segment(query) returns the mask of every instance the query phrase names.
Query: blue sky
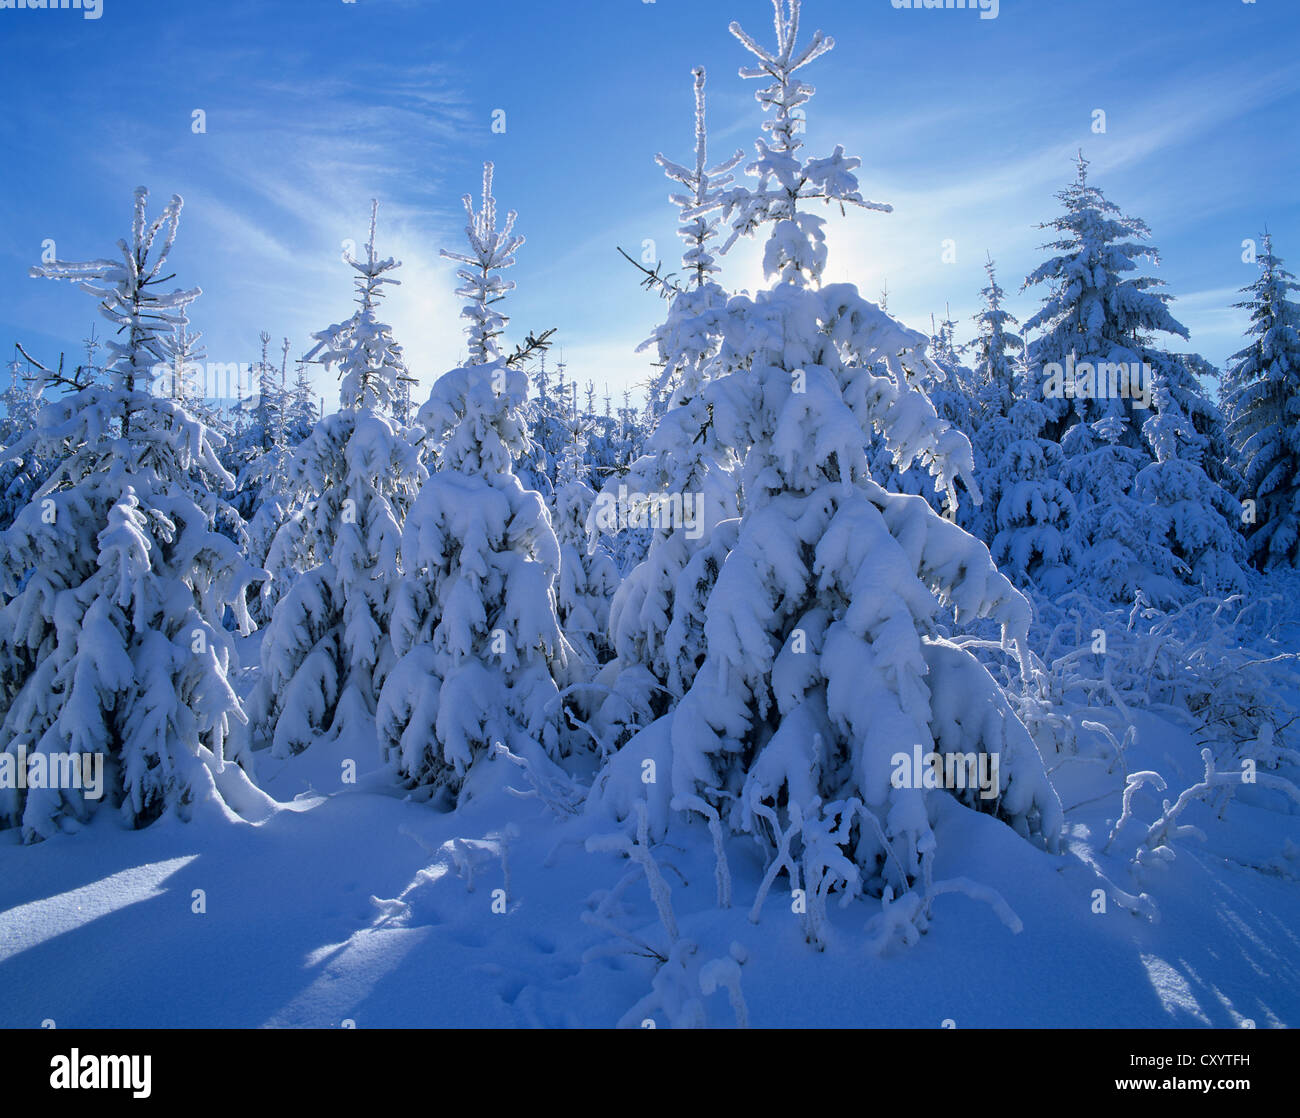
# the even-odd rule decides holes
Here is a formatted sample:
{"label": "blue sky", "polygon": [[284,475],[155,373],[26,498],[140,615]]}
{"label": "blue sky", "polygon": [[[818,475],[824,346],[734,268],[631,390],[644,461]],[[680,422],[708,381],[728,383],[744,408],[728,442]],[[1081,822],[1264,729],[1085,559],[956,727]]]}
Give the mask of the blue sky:
{"label": "blue sky", "polygon": [[[663,309],[614,249],[638,253],[648,239],[669,263],[679,256],[668,184],[652,161],[656,150],[685,162],[693,146],[690,67],[707,66],[712,154],[751,149],[761,121],[752,83],[736,76],[749,57],[726,30],[733,17],[764,43],[772,39],[770,0],[496,0],[492,4],[431,0],[105,0],[99,20],[75,11],[0,10],[0,51],[10,112],[1,115],[0,342],[7,362],[14,339],[51,360],[66,347],[71,362],[97,314],[92,298],[66,285],[27,278],[48,237],[62,259],[102,258],[128,230],[132,188],[147,184],[157,205],[175,192],[186,200],[174,261],[180,283],[205,290],[191,314],[212,362],[254,361],[261,328],[305,351],[311,333],[351,313],[350,270],[338,258],[345,239],[363,243],[371,196],[381,200],[379,249],[404,261],[386,311],[424,388],[464,352],[451,266],[437,254],[462,242],[461,194],[479,189],[482,160],[495,160],[499,207],[516,209],[525,243],[512,274],[511,337],[553,326],[573,376],[618,393],[646,375],[648,357],[634,352]],[[819,91],[808,109],[808,152],[821,155],[838,143],[862,159],[863,194],[896,208],[832,221],[828,280],[855,282],[872,299],[888,284],[890,311],[920,329],[948,304],[967,338],[990,251],[1010,292],[1045,255],[1039,248],[1080,146],[1092,162],[1091,179],[1127,212],[1149,223],[1176,314],[1193,332],[1188,347],[1219,363],[1238,346],[1246,318],[1229,306],[1255,270],[1241,261],[1241,243],[1269,224],[1278,251],[1300,270],[1298,3],[1293,0],[1002,0],[996,20],[968,11],[895,10],[889,0],[804,0],[804,27],[833,34],[837,48],[802,73]],[[740,244],[727,260],[722,282],[737,290],[761,285],[757,246]],[[1011,301],[1022,320],[1037,306],[1032,292]],[[1106,134],[1092,132],[1094,109],[1106,111]],[[206,134],[192,132],[193,110],[206,112]],[[956,262],[942,262],[943,241],[955,241]],[[504,135],[491,129],[496,109],[506,110]],[[332,409],[337,387],[318,376]]]}

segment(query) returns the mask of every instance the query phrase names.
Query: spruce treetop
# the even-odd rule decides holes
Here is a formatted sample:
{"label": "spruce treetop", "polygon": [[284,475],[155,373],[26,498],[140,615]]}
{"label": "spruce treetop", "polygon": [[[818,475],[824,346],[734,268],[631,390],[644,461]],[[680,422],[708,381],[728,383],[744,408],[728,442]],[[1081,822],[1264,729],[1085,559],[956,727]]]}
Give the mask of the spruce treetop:
{"label": "spruce treetop", "polygon": [[373,199],[365,258],[357,258],[349,251],[344,253],[344,261],[358,273],[355,279],[358,309],[348,321],[334,325],[314,335],[318,343],[304,357],[309,362],[318,357],[327,364],[338,365],[341,379],[340,402],[344,410],[391,413],[401,382],[410,377],[403,362],[401,348],[393,339],[391,328],[378,320],[377,310],[386,285],[400,285],[400,281],[386,275],[402,265],[399,260],[378,257],[375,246],[378,201]]}
{"label": "spruce treetop", "polygon": [[1151,232],[1144,221],[1127,216],[1096,187],[1088,182],[1089,161],[1079,152],[1076,181],[1056,195],[1066,212],[1039,227],[1057,231],[1061,236],[1043,246],[1058,253],[1028,275],[1021,290],[1047,282],[1051,288],[1043,307],[1025,323],[1027,329],[1045,331],[1039,343],[1045,353],[1064,355],[1073,351],[1079,358],[1108,355],[1116,347],[1139,350],[1149,343],[1151,333],[1161,332],[1187,338],[1189,331],[1168,312],[1169,296],[1159,291],[1164,282],[1149,276],[1122,277],[1137,270],[1139,259],[1159,264],[1158,250],[1147,242]]}
{"label": "spruce treetop", "polygon": [[509,318],[493,309],[516,285],[497,274],[515,263],[514,253],[525,243],[525,238],[512,232],[517,214],[510,210],[502,227],[498,228],[496,201],[493,195],[494,164],[485,161],[480,208],[475,210],[472,196],[465,194],[462,200],[469,219],[465,230],[470,252],[465,254],[441,250],[441,256],[465,265],[456,272],[462,284],[455,293],[470,300],[460,312],[468,321],[469,365],[485,364],[503,356],[497,342]]}
{"label": "spruce treetop", "polygon": [[655,158],[668,178],[686,187],[686,193],[672,195],[671,200],[682,212],[679,235],[688,246],[683,255],[683,267],[694,273],[695,287],[702,287],[719,269],[708,246],[716,237],[720,219],[708,216],[714,211],[713,205],[735,181],[730,172],[744,159],[744,152],[738,149],[731,157],[712,168],[708,168],[705,91],[706,73],[703,67],[692,69],[695,99],[695,160],[693,169],[677,164],[660,153]]}
{"label": "spruce treetop", "polygon": [[721,251],[727,252],[739,237],[751,235],[763,225],[773,226],[764,254],[765,274],[799,286],[819,286],[826,262],[824,219],[800,211],[799,202],[813,200],[852,206],[892,213],[890,205],[863,200],[854,172],[861,164],[860,158],[847,157],[839,144],[828,158],[801,158],[805,117],[803,108],[816,92],[814,87],[795,77],[796,72],[834,48],[834,39],[817,30],[803,48],[797,48],[801,0],[773,0],[777,41],[775,52],[763,47],[734,21],[729,31],[758,59],[758,65],[740,68],[740,76],[747,79],[772,78],[772,84],[756,92],[756,98],[768,116],[761,127],[772,138],[756,140],[757,159],[746,167],[747,173],[759,179],[756,188],[738,187],[724,193],[719,202],[733,232]]}

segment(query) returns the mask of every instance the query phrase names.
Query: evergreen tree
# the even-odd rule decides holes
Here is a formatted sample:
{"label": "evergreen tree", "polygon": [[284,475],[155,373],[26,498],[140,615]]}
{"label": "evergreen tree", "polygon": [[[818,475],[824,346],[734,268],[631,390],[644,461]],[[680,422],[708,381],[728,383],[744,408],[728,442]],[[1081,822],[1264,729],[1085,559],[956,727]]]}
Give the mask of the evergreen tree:
{"label": "evergreen tree", "polygon": [[972,346],[975,359],[973,371],[977,410],[981,425],[997,416],[1008,416],[1016,399],[1015,382],[1016,361],[1024,348],[1023,340],[1013,328],[1019,325],[1018,319],[1002,305],[1006,292],[997,282],[995,264],[990,256],[985,265],[988,282],[980,293],[984,300],[984,308],[974,316],[978,331]]}
{"label": "evergreen tree", "polygon": [[303,441],[311,431],[320,417],[320,410],[316,404],[312,386],[308,372],[308,363],[301,359],[296,362],[295,382],[286,407],[286,436],[290,445],[296,445]]}
{"label": "evergreen tree", "polygon": [[536,396],[527,406],[528,423],[531,435],[531,445],[523,453],[519,466],[519,475],[526,485],[542,493],[548,504],[554,500],[557,486],[559,465],[570,435],[571,386],[565,383],[563,363],[558,368],[558,380],[552,377],[542,354],[532,374]]}
{"label": "evergreen tree", "polygon": [[560,551],[560,561],[556,592],[557,613],[566,637],[583,663],[592,669],[610,658],[608,635],[610,601],[620,582],[610,553],[600,540],[588,541],[587,523],[596,495],[588,482],[591,466],[586,460],[588,434],[593,417],[582,415],[571,419],[568,439],[557,470],[557,483],[550,509]]}
{"label": "evergreen tree", "polygon": [[[987,543],[998,567],[1023,588],[1035,588],[1053,597],[1065,591],[1074,577],[1076,500],[1059,478],[1065,457],[1060,445],[1045,436],[1051,417],[1042,393],[1040,371],[1029,364],[1023,339],[1010,343],[1012,335],[1002,334],[1004,349],[999,357],[990,321],[985,321],[987,351],[981,362],[985,377],[979,399],[981,417],[975,441],[976,466],[985,503],[968,516],[970,529]],[[1015,370],[1008,388],[1006,379],[1011,358],[1008,350],[1016,350]]]}
{"label": "evergreen tree", "polygon": [[383,753],[409,787],[426,787],[454,802],[474,762],[488,755],[496,742],[528,757],[538,748],[556,759],[567,750],[567,734],[561,731],[561,690],[574,680],[575,654],[565,639],[557,615],[555,589],[560,560],[559,547],[539,493],[522,488],[511,463],[527,442],[523,411],[527,376],[498,360],[449,372],[439,380],[418,418],[435,442],[436,469],[422,488],[407,523],[402,545],[403,569],[392,618],[391,639],[399,659],[382,692],[377,722]]}
{"label": "evergreen tree", "polygon": [[[1044,383],[1050,422],[1045,435],[1059,442],[1073,422],[1091,423],[1110,414],[1123,417],[1126,445],[1139,446],[1142,401],[1134,396],[1131,382],[1112,397],[1101,393],[1109,390],[1108,377],[1098,366],[1123,365],[1130,375],[1145,362],[1158,370],[1168,358],[1151,344],[1157,332],[1187,338],[1188,330],[1173,318],[1167,307],[1170,297],[1159,290],[1163,282],[1147,276],[1129,276],[1143,259],[1158,263],[1157,250],[1145,241],[1151,233],[1143,221],[1126,216],[1088,180],[1088,161],[1079,153],[1076,181],[1057,195],[1065,212],[1041,227],[1055,230],[1060,236],[1045,247],[1058,253],[1029,274],[1023,288],[1046,284],[1049,289],[1042,306],[1025,324],[1027,330],[1041,330],[1029,356],[1036,366],[1059,365],[1063,374]],[[1069,374],[1080,366],[1093,369],[1095,379]]]}
{"label": "evergreen tree", "polygon": [[[226,463],[238,481],[233,505],[242,522],[249,523],[255,518],[262,500],[263,477],[258,464],[269,455],[276,457],[285,450],[285,399],[278,382],[278,372],[269,359],[268,351],[271,335],[264,330],[259,333],[260,357],[250,368],[250,381],[253,391],[249,398],[241,401],[239,412],[241,421],[231,441]],[[259,561],[266,559],[268,539],[259,546],[251,548],[250,554],[256,553]],[[248,537],[243,535],[240,542],[249,547]]]}
{"label": "evergreen tree", "polygon": [[20,363],[16,357],[9,365],[10,384],[1,397],[6,413],[0,420],[0,532],[9,527],[20,510],[25,507],[52,467],[52,463],[41,458],[31,437],[36,427],[38,415],[44,401],[36,378],[23,375]]}
{"label": "evergreen tree", "polygon": [[20,361],[15,357],[9,364],[9,385],[0,398],[3,403],[5,414],[0,419],[0,447],[9,447],[15,445],[28,435],[36,426],[37,416],[43,401],[41,394],[35,387],[39,382],[34,378],[29,378],[23,375]]}
{"label": "evergreen tree", "polygon": [[734,23],[731,30],[761,63],[741,73],[772,80],[757,97],[774,115],[765,125],[775,143],[759,142],[757,201],[729,207],[737,234],[773,226],[764,257],[772,289],[730,299],[721,325],[723,344],[705,388],[713,439],[737,454],[744,498],[733,540],[702,602],[704,658],[670,720],[642,733],[669,736],[674,807],[755,835],[775,860],[781,847],[807,868],[809,897],[837,888],[894,898],[928,882],[936,845],[921,783],[895,782],[893,758],[904,741],[931,750],[992,750],[1002,757],[1001,797],[995,803],[967,799],[1054,843],[1062,816],[1034,745],[983,666],[938,633],[945,612],[958,623],[982,617],[999,619],[1012,649],[1028,629],[1029,605],[995,569],[984,546],[916,498],[888,492],[870,476],[868,452],[885,439],[903,463],[925,456],[950,493],[956,477],[938,442],[948,429],[907,375],[924,361],[924,341],[844,284],[820,286],[827,253],[819,222],[798,208],[804,197],[860,203],[852,160],[839,148],[829,160],[799,159],[794,115],[813,92],[794,73],[833,44],[819,33],[797,51],[798,1],[776,0],[778,47],[766,51]]}
{"label": "evergreen tree", "polygon": [[1074,545],[1076,552],[1076,582],[1088,584],[1102,598],[1116,604],[1130,604],[1139,591],[1150,601],[1165,605],[1177,598],[1178,564],[1174,556],[1151,531],[1152,512],[1135,489],[1138,476],[1149,461],[1144,449],[1132,446],[1128,436],[1128,420],[1120,415],[1109,415],[1094,423],[1077,423],[1067,432],[1062,448],[1065,456],[1060,466],[1060,479],[1075,498]]}
{"label": "evergreen tree", "polygon": [[1243,291],[1248,297],[1236,306],[1250,311],[1249,345],[1231,357],[1224,383],[1230,436],[1242,463],[1242,498],[1255,504],[1245,506],[1246,544],[1251,561],[1259,567],[1300,564],[1300,309],[1289,295],[1300,288],[1273,250],[1271,236],[1263,235],[1263,252],[1256,257],[1261,274]]}
{"label": "evergreen tree", "polygon": [[560,548],[539,492],[524,488],[513,467],[531,446],[524,407],[529,378],[501,355],[498,340],[507,318],[493,307],[512,286],[494,273],[510,264],[522,238],[513,236],[514,213],[498,231],[490,163],[485,166],[482,206],[477,212],[467,196],[469,255],[444,253],[467,266],[459,272],[472,364],[441,376],[419,414],[436,465],[408,517],[402,541],[403,572],[396,587],[390,641],[399,659],[381,694],[377,722],[383,753],[408,786],[424,788],[454,804],[473,766],[499,744],[525,756],[562,757],[570,747],[570,734],[563,721],[563,689],[579,679],[576,654],[564,636],[557,610],[556,583],[561,561]]}
{"label": "evergreen tree", "polygon": [[[167,362],[165,335],[181,324],[199,289],[162,291],[182,204],[176,196],[151,223],[146,216],[147,190],[136,190],[130,241],[119,241],[120,259],[40,265],[33,276],[73,281],[100,300],[101,311],[116,327],[120,340],[109,340],[108,383],[82,387],[44,409],[35,439],[59,465],[2,538],[6,554],[0,603],[0,751],[106,756],[110,794],[127,823],[141,827],[171,810],[185,817],[220,795],[237,806],[253,789],[223,754],[231,723],[246,718],[229,682],[237,662],[223,620],[229,611],[244,634],[253,627],[244,609],[245,586],[260,575],[214,527],[205,506],[211,485],[228,488],[234,483],[217,459],[220,442],[173,399],[150,392],[153,370]],[[21,824],[24,839],[37,840],[89,815],[93,803],[75,789],[31,788],[2,792],[4,820]]]}
{"label": "evergreen tree", "polygon": [[[713,525],[737,513],[736,455],[710,437],[708,404],[701,392],[721,342],[720,327],[729,295],[713,278],[720,270],[713,254],[724,203],[735,204],[730,171],[744,158],[741,151],[712,169],[708,168],[704,69],[694,69],[696,159],[691,170],[660,155],[655,158],[668,176],[686,189],[669,197],[680,210],[679,235],[686,246],[682,260],[690,285],[672,293],[667,319],[640,348],[656,345],[661,372],[649,387],[649,421],[656,425],[637,458],[609,477],[588,518],[593,541],[610,535],[640,560],[616,591],[610,614],[610,637],[617,663],[601,677],[611,696],[601,704],[595,725],[618,742],[633,727],[663,713],[671,696],[681,695],[702,655],[701,571],[718,567],[709,539]],[[621,414],[626,426],[636,426],[635,415],[626,404]],[[654,509],[677,510],[677,519],[650,516]],[[660,501],[652,507],[644,498]]]}
{"label": "evergreen tree", "polygon": [[[1220,597],[1245,589],[1244,549],[1241,537],[1233,526],[1241,506],[1227,489],[1213,481],[1203,464],[1212,456],[1210,438],[1200,433],[1191,417],[1184,413],[1172,387],[1162,382],[1156,389],[1156,411],[1143,425],[1143,435],[1156,459],[1138,472],[1133,492],[1148,510],[1146,525],[1149,537],[1163,544],[1158,553],[1166,565],[1166,572],[1210,595]],[[1201,402],[1200,393],[1192,393],[1191,400]]]}
{"label": "evergreen tree", "polygon": [[[265,449],[246,463],[238,478],[238,488],[244,496],[247,519],[244,545],[251,559],[262,566],[268,566],[276,535],[294,510],[295,497],[288,481],[294,449],[289,442],[289,418],[290,398],[286,382],[289,339],[283,339],[280,370],[273,370],[265,358],[269,334],[261,334],[263,357],[259,409],[263,414],[259,422],[263,432],[262,443]],[[289,580],[283,580],[278,587],[273,581],[250,601],[250,613],[261,624],[267,623]]]}
{"label": "evergreen tree", "polygon": [[1071,524],[1076,503],[1057,477],[1063,457],[1060,446],[1043,436],[1050,419],[1022,337],[1014,331],[1019,321],[1002,305],[1006,293],[997,282],[994,261],[986,262],[987,284],[981,291],[985,306],[976,315],[977,335],[972,344],[975,424],[972,439],[976,472],[984,499],[980,506],[964,506],[960,523],[986,542],[998,567],[1020,586],[1055,593],[1064,589],[1070,574],[1068,565],[1072,557]]}
{"label": "evergreen tree", "polygon": [[[1045,376],[1040,382],[1049,419],[1042,434],[1061,443],[1065,457],[1058,475],[1074,496],[1078,514],[1075,547],[1086,572],[1107,598],[1122,603],[1140,587],[1150,597],[1170,601],[1191,590],[1238,585],[1237,560],[1231,536],[1231,508],[1216,477],[1222,471],[1204,448],[1223,445],[1223,421],[1197,383],[1195,374],[1205,363],[1194,355],[1168,353],[1154,343],[1158,333],[1188,337],[1187,329],[1170,315],[1161,282],[1147,276],[1126,277],[1143,258],[1159,262],[1145,223],[1125,216],[1088,180],[1087,163],[1080,152],[1076,182],[1058,195],[1066,212],[1047,225],[1062,235],[1048,246],[1059,253],[1029,275],[1025,287],[1048,283],[1047,300],[1025,326],[1045,331],[1033,344],[1030,358]],[[1187,501],[1203,499],[1221,523],[1191,525]],[[1163,535],[1139,539],[1132,533],[1142,521],[1164,525]],[[1144,439],[1144,429],[1162,405],[1170,411]],[[1136,485],[1137,474],[1150,464],[1161,466]],[[1109,480],[1108,486],[1098,483],[1098,468]]]}
{"label": "evergreen tree", "polygon": [[355,273],[358,309],[349,320],[316,333],[317,344],[307,355],[337,369],[341,380],[339,412],[321,418],[295,451],[288,468],[286,497],[294,510],[274,537],[267,559],[273,578],[267,592],[275,608],[261,650],[262,674],[253,698],[252,718],[278,757],[300,751],[322,734],[367,723],[394,657],[389,635],[392,587],[400,576],[401,525],[426,474],[413,430],[401,427],[391,415],[404,365],[390,328],[377,317],[384,286],[399,282],[387,274],[401,265],[392,258],[379,259],[374,245],[378,203],[373,204],[365,258],[344,257]]}

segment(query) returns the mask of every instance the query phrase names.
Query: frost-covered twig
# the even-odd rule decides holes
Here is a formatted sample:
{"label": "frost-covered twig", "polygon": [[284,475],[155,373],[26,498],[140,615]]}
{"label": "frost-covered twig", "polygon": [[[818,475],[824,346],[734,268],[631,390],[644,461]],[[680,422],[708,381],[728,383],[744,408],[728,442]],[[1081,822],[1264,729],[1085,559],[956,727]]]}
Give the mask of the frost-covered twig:
{"label": "frost-covered twig", "polygon": [[[1207,747],[1200,752],[1206,769],[1202,780],[1184,790],[1172,806],[1167,800],[1163,802],[1163,813],[1149,828],[1141,843],[1137,860],[1141,863],[1167,860],[1168,841],[1184,837],[1196,837],[1204,840],[1204,834],[1197,827],[1177,824],[1178,817],[1193,800],[1207,797],[1214,787],[1239,787],[1243,781],[1243,774],[1215,772],[1213,752]],[[1300,789],[1286,779],[1271,774],[1255,772],[1255,782],[1285,794],[1295,802],[1300,804]]]}
{"label": "frost-covered twig", "polygon": [[741,988],[741,967],[746,961],[747,955],[740,943],[732,942],[728,957],[712,960],[701,967],[699,977],[701,992],[708,996],[721,986],[727,989],[730,1002],[738,1027],[748,1028],[748,1010]]}
{"label": "frost-covered twig", "polygon": [[676,273],[661,274],[662,262],[657,263],[654,269],[650,269],[644,266],[627,254],[622,248],[618,246],[617,250],[626,260],[643,273],[643,278],[639,284],[647,290],[652,290],[657,286],[660,290],[662,297],[670,299],[676,295],[682,294],[682,289],[671,282],[671,277]]}
{"label": "frost-covered twig", "polygon": [[757,925],[763,903],[768,892],[783,867],[789,874],[792,891],[799,888],[799,872],[790,850],[792,838],[802,830],[802,816],[797,803],[790,803],[791,826],[782,833],[775,811],[756,799],[752,804],[753,812],[768,821],[778,842],[777,850],[769,865],[759,888],[749,915],[750,922]]}
{"label": "frost-covered twig", "polygon": [[623,854],[642,868],[651,896],[671,943],[677,943],[679,934],[671,903],[671,892],[651,852],[648,834],[648,815],[645,802],[636,803],[637,830],[635,842],[622,832],[588,837],[585,848],[590,852],[605,851],[615,851]]}
{"label": "frost-covered twig", "polygon": [[1103,852],[1108,852],[1119,832],[1132,816],[1132,803],[1135,793],[1143,786],[1149,784],[1155,787],[1158,792],[1166,791],[1167,786],[1164,780],[1157,772],[1144,770],[1127,776],[1123,796],[1122,811],[1111,832]]}
{"label": "frost-covered twig", "polygon": [[520,799],[537,798],[556,815],[562,818],[574,816],[581,810],[585,795],[582,789],[566,778],[562,779],[539,773],[536,765],[527,758],[513,753],[501,741],[494,744],[492,755],[506,760],[520,768],[531,787],[528,791],[510,788],[506,791]]}
{"label": "frost-covered twig", "polygon": [[[1086,730],[1102,734],[1111,745],[1127,781],[1128,777],[1127,766],[1125,759],[1126,750],[1137,740],[1136,727],[1130,725],[1126,728],[1124,740],[1122,744],[1117,740],[1110,728],[1103,723],[1092,721],[1081,721],[1081,727]],[[1107,771],[1113,771],[1113,765]]]}
{"label": "frost-covered twig", "polygon": [[550,347],[550,338],[556,332],[556,328],[551,328],[536,336],[532,332],[528,334],[523,345],[517,346],[513,353],[504,360],[507,367],[516,367],[535,354],[539,355],[546,352]]}
{"label": "frost-covered twig", "polygon": [[731,880],[729,866],[725,852],[724,837],[718,810],[698,796],[692,795],[683,797],[675,797],[669,805],[673,811],[686,811],[693,810],[704,816],[707,822],[713,843],[715,856],[715,877],[717,888],[717,902],[719,908],[726,909],[731,907]]}

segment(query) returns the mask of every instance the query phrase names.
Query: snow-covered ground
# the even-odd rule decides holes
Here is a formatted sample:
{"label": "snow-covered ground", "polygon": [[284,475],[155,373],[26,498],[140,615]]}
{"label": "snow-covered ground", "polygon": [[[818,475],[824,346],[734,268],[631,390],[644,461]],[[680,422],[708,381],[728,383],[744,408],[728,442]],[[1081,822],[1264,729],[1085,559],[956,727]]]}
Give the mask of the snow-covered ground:
{"label": "snow-covered ground", "polygon": [[[373,742],[322,742],[283,764],[260,755],[259,779],[282,806],[260,823],[166,819],[138,833],[125,831],[104,811],[86,831],[23,847],[12,829],[0,837],[0,1024],[7,1027],[136,1025],[309,1026],[613,1026],[647,996],[670,941],[639,869],[609,911],[609,922],[632,940],[583,919],[629,867],[620,854],[586,851],[585,837],[616,829],[593,812],[564,819],[537,801],[510,794],[529,785],[520,769],[500,758],[477,770],[468,800],[450,814],[410,800],[375,766]],[[729,841],[732,907],[717,905],[712,845],[705,827],[675,821],[666,841],[654,847],[681,941],[699,946],[677,954],[691,969],[741,950],[740,987],[749,1023],[756,1026],[957,1026],[1053,1025],[1266,1027],[1296,1024],[1300,1004],[1300,821],[1279,794],[1240,790],[1221,819],[1199,802],[1179,820],[1201,826],[1207,840],[1177,840],[1175,860],[1139,883],[1159,908],[1156,923],[1108,900],[1106,913],[1093,912],[1097,888],[1139,891],[1124,864],[1161,808],[1148,788],[1136,795],[1134,816],[1107,855],[1101,852],[1120,806],[1121,779],[1101,763],[1077,760],[1052,774],[1067,813],[1062,855],[1042,852],[995,819],[938,798],[936,881],[964,877],[998,891],[1023,927],[1014,935],[990,905],[958,892],[936,898],[929,931],[910,947],[897,940],[878,955],[865,928],[881,902],[832,903],[825,951],[807,944],[784,877],[771,888],[757,925],[748,918],[764,867],[752,841]],[[1198,751],[1187,731],[1153,715],[1139,715],[1128,767],[1159,769],[1176,791],[1200,777]],[[712,1025],[735,1024],[729,991],[721,983],[709,996],[692,986]],[[679,983],[671,982],[668,1007],[642,1004],[626,1023],[668,1025]],[[502,907],[501,837],[505,836],[510,889]],[[348,758],[359,762],[356,784],[341,783]]]}

